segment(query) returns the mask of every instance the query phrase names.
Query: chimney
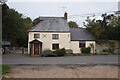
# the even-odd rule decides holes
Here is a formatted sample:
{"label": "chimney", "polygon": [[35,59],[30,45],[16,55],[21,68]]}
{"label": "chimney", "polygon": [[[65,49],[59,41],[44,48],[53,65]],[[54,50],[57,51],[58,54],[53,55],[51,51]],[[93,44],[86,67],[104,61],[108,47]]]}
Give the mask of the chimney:
{"label": "chimney", "polygon": [[65,20],[67,20],[67,12],[65,12],[64,15]]}

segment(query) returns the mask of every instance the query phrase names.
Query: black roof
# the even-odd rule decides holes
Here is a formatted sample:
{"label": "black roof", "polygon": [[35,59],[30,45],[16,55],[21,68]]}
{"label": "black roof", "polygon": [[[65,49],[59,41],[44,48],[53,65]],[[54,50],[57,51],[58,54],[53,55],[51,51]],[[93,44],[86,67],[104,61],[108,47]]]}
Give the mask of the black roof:
{"label": "black roof", "polygon": [[79,41],[83,40],[90,41],[94,41],[94,40],[91,35],[86,29],[87,28],[70,28],[71,37],[71,41]]}

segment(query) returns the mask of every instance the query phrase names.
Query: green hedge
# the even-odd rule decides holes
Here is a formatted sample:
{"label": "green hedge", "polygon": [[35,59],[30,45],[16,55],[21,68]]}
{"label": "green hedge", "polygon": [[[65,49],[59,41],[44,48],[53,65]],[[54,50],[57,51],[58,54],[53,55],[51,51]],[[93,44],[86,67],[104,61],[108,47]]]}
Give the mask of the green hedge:
{"label": "green hedge", "polygon": [[89,47],[85,48],[81,48],[81,52],[87,54],[89,54],[91,50],[91,48]]}
{"label": "green hedge", "polygon": [[58,56],[65,56],[66,54],[65,48],[61,48],[63,49],[58,49],[55,51],[54,52],[55,55]]}
{"label": "green hedge", "polygon": [[42,57],[54,57],[55,55],[52,50],[44,50],[42,53]]}

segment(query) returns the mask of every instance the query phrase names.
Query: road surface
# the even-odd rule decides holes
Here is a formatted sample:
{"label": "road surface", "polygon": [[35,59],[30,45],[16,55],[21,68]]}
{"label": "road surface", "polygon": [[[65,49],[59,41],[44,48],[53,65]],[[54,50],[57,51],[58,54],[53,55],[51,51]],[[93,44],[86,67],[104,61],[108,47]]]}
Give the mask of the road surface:
{"label": "road surface", "polygon": [[31,57],[19,55],[18,56],[14,55],[15,56],[4,55],[2,59],[2,63],[5,64],[72,64],[87,65],[95,65],[93,64],[102,65],[117,65],[118,63],[118,55],[109,55],[95,56],[79,56],[65,57]]}

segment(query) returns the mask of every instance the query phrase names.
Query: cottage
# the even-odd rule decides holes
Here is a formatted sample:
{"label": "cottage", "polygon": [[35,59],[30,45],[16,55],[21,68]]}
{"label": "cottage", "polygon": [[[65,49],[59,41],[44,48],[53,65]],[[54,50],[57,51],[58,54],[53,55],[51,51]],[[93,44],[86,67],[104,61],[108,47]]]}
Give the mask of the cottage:
{"label": "cottage", "polygon": [[66,14],[65,12],[64,17],[40,17],[40,22],[35,26],[31,29],[29,31],[28,38],[29,36],[28,41],[28,54],[37,55],[42,53],[42,51],[47,49],[54,50],[62,48],[69,49],[73,50],[73,53],[81,53],[81,52],[80,48],[83,47],[89,47],[91,43],[95,46],[95,42],[92,38],[88,31],[86,29],[74,28],[69,28],[67,20],[67,12]]}

